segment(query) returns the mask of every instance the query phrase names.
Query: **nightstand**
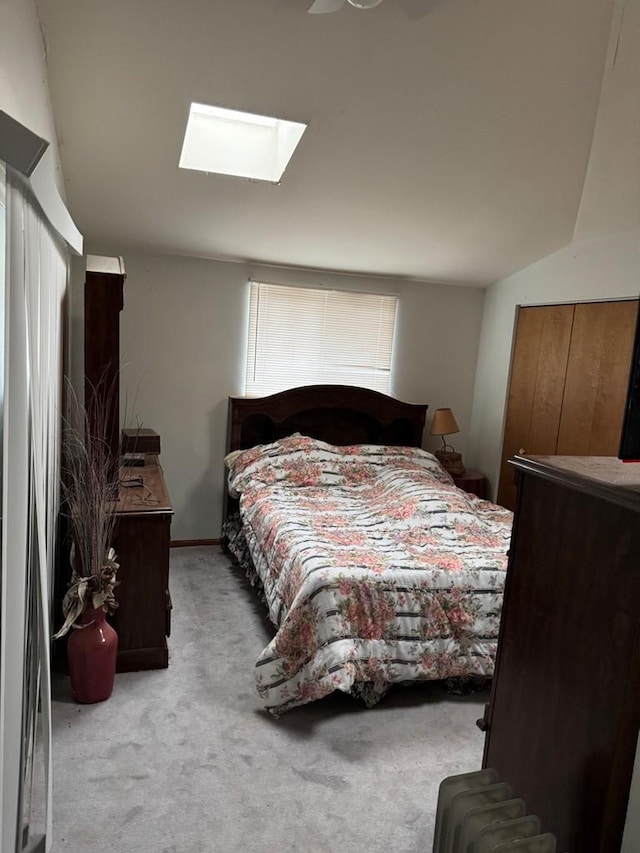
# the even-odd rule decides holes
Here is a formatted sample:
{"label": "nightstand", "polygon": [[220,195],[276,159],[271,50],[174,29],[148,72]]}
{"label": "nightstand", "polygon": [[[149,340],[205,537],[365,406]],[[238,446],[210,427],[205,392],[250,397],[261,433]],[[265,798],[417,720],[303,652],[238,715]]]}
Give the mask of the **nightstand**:
{"label": "nightstand", "polygon": [[485,499],[487,490],[487,481],[486,476],[482,472],[475,470],[467,469],[463,475],[457,476],[453,476],[454,484],[459,488],[480,498]]}

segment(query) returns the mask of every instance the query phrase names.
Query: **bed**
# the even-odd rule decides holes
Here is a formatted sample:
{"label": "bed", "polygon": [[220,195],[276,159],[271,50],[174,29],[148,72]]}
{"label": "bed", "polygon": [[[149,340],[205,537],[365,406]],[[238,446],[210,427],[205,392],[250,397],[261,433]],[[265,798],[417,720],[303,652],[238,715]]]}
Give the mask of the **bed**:
{"label": "bed", "polygon": [[394,683],[454,678],[483,678],[493,674],[512,513],[459,490],[432,454],[420,449],[427,407],[404,403],[376,392],[343,386],[309,386],[258,399],[234,398],[229,399],[228,445],[229,491],[225,504],[224,536],[228,549],[241,562],[265,599],[276,633],[255,663],[256,686],[266,709],[275,715],[338,690],[360,696],[368,706],[376,703]]}

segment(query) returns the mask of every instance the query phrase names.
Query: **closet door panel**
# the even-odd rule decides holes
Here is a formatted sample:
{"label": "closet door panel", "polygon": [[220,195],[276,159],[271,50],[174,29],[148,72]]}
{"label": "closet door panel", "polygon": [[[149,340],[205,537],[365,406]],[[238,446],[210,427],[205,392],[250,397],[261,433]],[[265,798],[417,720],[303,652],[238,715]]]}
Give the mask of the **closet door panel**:
{"label": "closet door panel", "polygon": [[576,304],[557,445],[555,452],[560,455],[617,456],[620,440],[629,375],[638,305],[636,300],[614,302]]}
{"label": "closet door panel", "polygon": [[555,454],[556,449],[574,313],[574,304],[520,308],[518,315],[515,346],[512,362],[500,481],[497,501],[504,506],[512,509],[515,505],[514,470],[506,462],[516,453],[543,455]]}

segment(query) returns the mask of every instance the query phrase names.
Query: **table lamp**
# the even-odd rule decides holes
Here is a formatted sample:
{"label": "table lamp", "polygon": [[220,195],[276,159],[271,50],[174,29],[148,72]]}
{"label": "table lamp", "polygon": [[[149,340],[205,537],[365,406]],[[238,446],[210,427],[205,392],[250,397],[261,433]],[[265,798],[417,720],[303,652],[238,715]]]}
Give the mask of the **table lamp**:
{"label": "table lamp", "polygon": [[440,408],[435,411],[432,421],[430,433],[433,435],[440,435],[444,446],[433,453],[445,469],[453,476],[460,476],[464,474],[465,470],[462,460],[461,454],[456,452],[452,446],[446,443],[445,436],[451,434],[458,433],[460,430],[454,415],[450,408]]}

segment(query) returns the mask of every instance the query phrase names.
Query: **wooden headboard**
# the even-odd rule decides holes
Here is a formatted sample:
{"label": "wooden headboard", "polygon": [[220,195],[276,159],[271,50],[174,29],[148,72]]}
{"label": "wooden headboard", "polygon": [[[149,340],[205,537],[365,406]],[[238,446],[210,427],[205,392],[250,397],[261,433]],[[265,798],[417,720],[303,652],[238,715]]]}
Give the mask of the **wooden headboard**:
{"label": "wooden headboard", "polygon": [[268,443],[296,432],[336,445],[369,444],[421,447],[427,405],[405,403],[373,390],[343,385],[315,385],[295,388],[261,398],[229,398],[227,441],[227,452]]}
{"label": "wooden headboard", "polygon": [[[297,432],[336,445],[372,444],[421,447],[427,409],[427,405],[405,403],[373,390],[344,385],[315,385],[295,388],[261,398],[229,397],[226,453],[268,443]],[[228,496],[227,481],[225,474],[223,521],[237,511],[238,501]]]}

